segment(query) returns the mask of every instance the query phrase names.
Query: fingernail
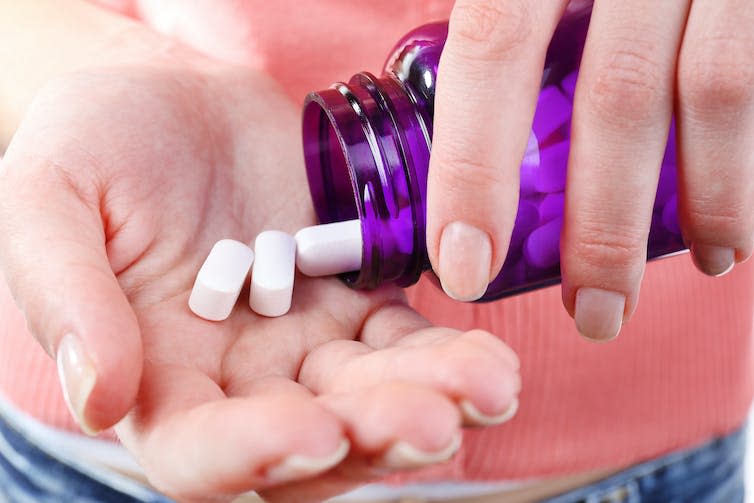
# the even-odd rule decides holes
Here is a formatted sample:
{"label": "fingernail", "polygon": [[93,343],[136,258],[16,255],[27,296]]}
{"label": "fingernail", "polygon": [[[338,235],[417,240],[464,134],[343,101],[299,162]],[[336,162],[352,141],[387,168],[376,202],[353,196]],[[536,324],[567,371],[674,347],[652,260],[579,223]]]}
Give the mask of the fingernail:
{"label": "fingernail", "polygon": [[326,471],[340,463],[348,454],[350,447],[350,443],[344,439],[335,451],[331,454],[324,457],[312,457],[296,454],[288,456],[280,463],[269,468],[266,473],[266,478],[269,483],[280,483],[307,478],[321,473]]}
{"label": "fingernail", "polygon": [[446,447],[439,451],[431,452],[423,451],[404,441],[397,442],[390,447],[376,464],[395,469],[414,469],[437,463],[443,462],[448,460],[460,449],[462,441],[462,436],[461,432],[456,432],[451,441]]}
{"label": "fingernail", "polygon": [[513,418],[518,410],[519,402],[517,398],[514,398],[506,410],[498,415],[492,416],[484,414],[477,409],[470,401],[464,400],[460,402],[460,408],[464,419],[464,423],[469,425],[488,426],[498,425],[506,422]]}
{"label": "fingernail", "polygon": [[443,289],[451,297],[460,301],[471,301],[476,300],[484,294],[488,286],[491,265],[492,247],[489,235],[484,231],[463,222],[457,221],[446,225],[441,236],[439,250],[439,263],[438,272]]}
{"label": "fingernail", "polygon": [[733,269],[735,262],[735,250],[731,248],[704,245],[692,243],[691,250],[693,259],[698,268],[706,274],[717,277],[721,276],[728,273]]}
{"label": "fingernail", "polygon": [[581,335],[589,339],[599,341],[607,341],[616,337],[621,329],[626,297],[620,293],[594,288],[583,287],[577,291],[575,305],[575,320],[576,326]]}
{"label": "fingernail", "polygon": [[58,346],[56,359],[59,377],[64,397],[70,411],[82,430],[89,435],[96,435],[97,431],[88,424],[85,417],[85,411],[88,400],[96,382],[96,371],[79,338],[69,333],[61,341]]}

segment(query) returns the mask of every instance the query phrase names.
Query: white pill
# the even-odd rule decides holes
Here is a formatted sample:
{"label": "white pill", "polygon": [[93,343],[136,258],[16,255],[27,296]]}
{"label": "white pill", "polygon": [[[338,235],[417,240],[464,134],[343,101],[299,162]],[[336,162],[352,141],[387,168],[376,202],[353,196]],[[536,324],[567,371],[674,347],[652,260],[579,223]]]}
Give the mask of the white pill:
{"label": "white pill", "polygon": [[253,268],[249,304],[252,310],[261,315],[272,317],[282,316],[287,313],[291,305],[295,271],[296,243],[292,235],[279,231],[264,231],[257,236],[255,243],[256,260]]}
{"label": "white pill", "polygon": [[297,266],[302,273],[309,276],[326,276],[359,270],[362,262],[362,243],[361,224],[359,220],[351,220],[349,221],[339,222],[308,227],[298,231],[295,236],[297,247]]}
{"label": "white pill", "polygon": [[224,239],[216,243],[198,272],[188,303],[190,308],[197,316],[212,321],[220,321],[228,318],[236,302],[254,260],[254,253],[250,247],[243,243],[229,239]]}

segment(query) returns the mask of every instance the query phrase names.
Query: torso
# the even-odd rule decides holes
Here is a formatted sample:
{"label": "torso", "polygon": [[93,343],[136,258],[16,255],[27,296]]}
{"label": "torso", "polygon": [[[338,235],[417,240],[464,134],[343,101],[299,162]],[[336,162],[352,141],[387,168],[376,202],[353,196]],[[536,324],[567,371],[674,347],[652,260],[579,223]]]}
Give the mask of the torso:
{"label": "torso", "polygon": [[[581,340],[562,306],[558,286],[489,304],[458,304],[448,299],[428,281],[408,292],[413,305],[434,322],[463,329],[482,327],[502,337],[521,356],[523,388],[518,416],[503,426],[466,432],[463,451],[447,464],[395,480],[517,480],[537,478],[550,480],[536,490],[559,492],[628,465],[729,432],[743,423],[752,397],[752,322],[754,318],[754,264],[750,261],[719,280],[704,277],[694,269],[688,255],[651,263],[647,268],[638,310],[615,343],[597,345]],[[384,57],[402,34],[420,23],[447,18],[453,2],[446,0],[407,3],[397,0],[376,3],[333,0],[318,2],[240,0],[221,2],[202,0],[189,4],[203,13],[191,16],[187,2],[142,0],[134,11],[154,25],[215,56],[262,68],[280,81],[292,99],[301,102],[307,91],[321,88],[363,69],[379,73]],[[1,287],[0,296],[0,387],[17,405],[50,424],[73,429],[58,390],[54,365],[26,333],[24,321]],[[39,394],[38,389],[53,390],[48,394]]]}

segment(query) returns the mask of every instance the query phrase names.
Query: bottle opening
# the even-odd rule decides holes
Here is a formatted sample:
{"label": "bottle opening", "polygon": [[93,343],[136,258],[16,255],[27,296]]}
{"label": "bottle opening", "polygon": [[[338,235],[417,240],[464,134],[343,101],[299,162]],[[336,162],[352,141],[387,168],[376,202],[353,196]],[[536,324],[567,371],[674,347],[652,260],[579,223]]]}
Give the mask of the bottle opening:
{"label": "bottle opening", "polygon": [[351,177],[351,173],[345,153],[345,148],[341,143],[341,139],[333,124],[333,120],[319,96],[310,94],[305,105],[303,117],[303,146],[309,184],[315,211],[320,223],[331,223],[359,218],[356,201],[355,182]]}
{"label": "bottle opening", "polygon": [[[370,74],[358,74],[348,84],[338,83],[329,89],[310,94],[305,101],[303,116],[303,144],[308,180],[317,217],[322,224],[357,219],[361,222],[363,245],[361,271],[341,277],[350,285],[357,288],[375,288],[388,281],[403,286],[415,282],[423,269],[425,253],[423,244],[417,245],[419,232],[423,238],[424,227],[416,222],[423,222],[423,190],[414,186],[427,178],[416,173],[413,166],[415,154],[408,147],[422,142],[428,158],[428,147],[416,124],[419,120],[403,118],[397,111],[412,118],[416,115],[413,106],[399,84],[392,80],[376,81]],[[406,128],[401,121],[410,121]]]}
{"label": "bottle opening", "polygon": [[355,160],[353,158],[354,150],[365,141],[358,120],[354,121],[354,112],[342,95],[332,88],[318,93],[312,93],[306,98],[302,120],[303,148],[309,186],[314,208],[319,222],[323,224],[357,219],[361,222],[363,241],[361,270],[339,275],[348,285],[359,288],[369,285],[373,282],[371,268],[364,265],[372,263],[374,246],[372,233],[364,232],[366,210],[363,202],[360,203],[359,188],[362,183],[356,178],[361,167],[353,164],[361,158],[371,158],[371,154]]}

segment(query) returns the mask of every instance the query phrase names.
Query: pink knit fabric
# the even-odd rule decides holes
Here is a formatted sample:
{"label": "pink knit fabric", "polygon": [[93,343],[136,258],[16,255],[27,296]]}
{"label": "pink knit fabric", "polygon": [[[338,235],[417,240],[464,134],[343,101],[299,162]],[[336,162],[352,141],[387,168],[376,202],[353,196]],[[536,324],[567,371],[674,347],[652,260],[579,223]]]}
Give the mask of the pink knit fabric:
{"label": "pink knit fabric", "polygon": [[[408,291],[413,305],[434,322],[463,329],[482,327],[502,337],[521,356],[523,385],[520,410],[514,420],[498,427],[467,431],[461,453],[451,462],[411,477],[423,479],[496,480],[560,475],[599,468],[612,468],[627,465],[731,431],[744,422],[753,392],[752,326],[754,319],[754,264],[749,262],[720,279],[707,278],[693,268],[687,255],[648,264],[638,310],[617,341],[599,345],[581,340],[561,304],[559,288],[555,287],[485,305],[464,305],[451,301],[427,281]],[[119,9],[215,57],[262,68],[280,81],[298,103],[308,90],[319,89],[363,69],[379,72],[383,59],[400,35],[422,22],[447,18],[452,2],[444,0],[419,2],[322,0],[316,2],[236,0],[144,0],[131,3],[118,0]],[[0,389],[19,407],[53,425],[74,429],[61,397],[53,363],[26,333],[24,321],[0,285]]]}

